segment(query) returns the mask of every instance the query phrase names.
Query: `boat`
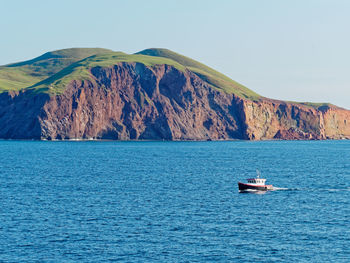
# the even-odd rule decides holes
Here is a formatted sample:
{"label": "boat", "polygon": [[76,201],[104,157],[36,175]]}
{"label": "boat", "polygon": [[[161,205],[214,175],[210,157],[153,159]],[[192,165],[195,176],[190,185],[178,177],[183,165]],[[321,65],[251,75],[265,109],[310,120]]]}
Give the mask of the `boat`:
{"label": "boat", "polygon": [[240,192],[249,191],[264,191],[273,190],[273,185],[265,185],[266,179],[262,178],[260,178],[260,174],[259,170],[256,170],[257,174],[256,178],[252,178],[246,179],[248,183],[244,183],[238,182],[238,187]]}

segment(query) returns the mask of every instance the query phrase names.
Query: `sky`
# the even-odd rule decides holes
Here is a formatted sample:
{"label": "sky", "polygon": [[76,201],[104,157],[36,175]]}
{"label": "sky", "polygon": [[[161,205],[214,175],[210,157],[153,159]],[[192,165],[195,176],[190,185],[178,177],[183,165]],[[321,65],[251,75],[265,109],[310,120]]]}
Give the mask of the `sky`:
{"label": "sky", "polygon": [[293,101],[328,102],[350,109],[350,15],[350,0],[295,0],[291,1],[271,0],[179,0],[175,1],[157,0],[84,0],[63,0],[57,1],[27,0],[0,0],[0,24],[1,30],[0,53],[0,65],[31,59],[49,51],[73,47],[101,47],[128,53],[134,53],[150,47],[167,48],[197,60],[221,72],[258,93],[269,98]]}

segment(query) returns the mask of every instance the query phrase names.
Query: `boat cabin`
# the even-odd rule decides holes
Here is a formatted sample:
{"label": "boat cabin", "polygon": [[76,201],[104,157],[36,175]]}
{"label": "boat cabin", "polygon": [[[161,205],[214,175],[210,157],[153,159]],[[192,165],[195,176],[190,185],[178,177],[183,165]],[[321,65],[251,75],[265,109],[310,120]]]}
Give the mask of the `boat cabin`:
{"label": "boat cabin", "polygon": [[249,178],[251,179],[247,179],[247,181],[249,184],[260,185],[264,185],[266,181],[266,179],[258,178]]}

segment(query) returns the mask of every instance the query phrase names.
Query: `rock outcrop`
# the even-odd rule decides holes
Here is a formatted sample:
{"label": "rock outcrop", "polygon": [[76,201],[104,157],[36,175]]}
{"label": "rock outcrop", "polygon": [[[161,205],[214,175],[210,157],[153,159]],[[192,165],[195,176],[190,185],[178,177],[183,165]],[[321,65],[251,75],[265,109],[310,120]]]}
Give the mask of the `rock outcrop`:
{"label": "rock outcrop", "polygon": [[82,81],[72,81],[62,94],[50,96],[30,90],[18,92],[8,92],[0,94],[0,138],[9,139],[92,139],[135,140],[140,139],[149,140],[214,140],[237,139],[259,140],[268,139],[350,139],[350,111],[333,106],[324,106],[317,109],[309,106],[264,98],[254,101],[223,92],[213,87],[189,70],[181,71],[169,65],[160,65],[149,67],[141,63],[131,63],[123,62],[108,68],[94,67],[90,70],[93,79]]}

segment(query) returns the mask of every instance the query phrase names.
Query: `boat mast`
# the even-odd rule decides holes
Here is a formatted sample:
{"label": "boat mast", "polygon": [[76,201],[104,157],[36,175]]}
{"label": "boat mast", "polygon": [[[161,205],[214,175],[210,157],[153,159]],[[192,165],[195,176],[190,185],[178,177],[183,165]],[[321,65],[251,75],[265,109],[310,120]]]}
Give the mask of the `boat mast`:
{"label": "boat mast", "polygon": [[260,171],[257,169],[256,168],[257,178],[260,178]]}

